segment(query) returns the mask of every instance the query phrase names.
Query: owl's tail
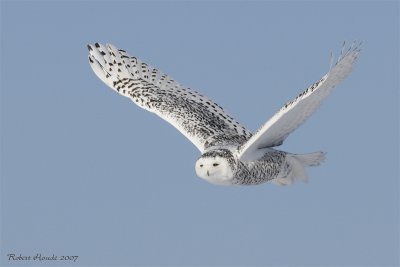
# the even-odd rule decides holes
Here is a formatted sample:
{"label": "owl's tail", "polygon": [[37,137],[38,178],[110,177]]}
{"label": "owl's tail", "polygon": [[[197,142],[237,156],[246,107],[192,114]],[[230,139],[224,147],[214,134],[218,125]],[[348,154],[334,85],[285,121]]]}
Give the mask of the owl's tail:
{"label": "owl's tail", "polygon": [[313,166],[317,166],[323,162],[325,158],[326,152],[313,152],[315,153],[301,154],[286,154],[286,167],[283,168],[283,172],[281,176],[271,181],[272,182],[279,185],[290,185],[296,181],[300,181],[307,182],[308,180],[308,176],[305,167]]}
{"label": "owl's tail", "polygon": [[325,159],[326,153],[324,152],[318,151],[320,152],[317,152],[305,154],[291,155],[295,158],[304,166],[306,167],[311,166],[317,166],[321,164]]}

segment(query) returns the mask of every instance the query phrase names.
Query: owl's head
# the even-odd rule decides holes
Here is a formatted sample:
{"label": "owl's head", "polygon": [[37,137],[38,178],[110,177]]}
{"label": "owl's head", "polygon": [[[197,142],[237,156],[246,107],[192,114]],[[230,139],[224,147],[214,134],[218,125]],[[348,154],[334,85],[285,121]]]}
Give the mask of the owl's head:
{"label": "owl's head", "polygon": [[195,167],[197,175],[202,178],[211,183],[219,185],[232,185],[232,180],[234,175],[235,169],[235,162],[234,158],[232,154],[229,150],[223,149],[219,149],[206,152],[197,160]]}

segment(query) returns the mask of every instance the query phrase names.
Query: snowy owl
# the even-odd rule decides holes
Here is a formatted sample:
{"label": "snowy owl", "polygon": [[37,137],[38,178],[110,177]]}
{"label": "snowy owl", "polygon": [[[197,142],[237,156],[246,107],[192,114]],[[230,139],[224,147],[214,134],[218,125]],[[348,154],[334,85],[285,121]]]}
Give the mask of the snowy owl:
{"label": "snowy owl", "polygon": [[307,175],[305,167],[318,165],[325,159],[325,153],[317,152],[306,154],[294,154],[278,150],[273,147],[281,145],[286,138],[309,117],[315,112],[325,98],[330,94],[334,87],[350,73],[360,51],[360,45],[354,44],[346,49],[344,44],[340,56],[331,67],[326,75],[313,84],[291,101],[287,103],[254,134],[233,118],[220,106],[205,96],[187,87],[183,86],[167,75],[112,45],[102,45],[95,42],[95,46],[88,44],[90,65],[95,73],[101,80],[118,93],[129,98],[140,107],[153,113],[170,123],[196,146],[202,154],[195,164],[195,171],[198,176],[213,184],[222,185],[255,185],[270,181],[280,185],[288,185],[298,180],[307,181]]}

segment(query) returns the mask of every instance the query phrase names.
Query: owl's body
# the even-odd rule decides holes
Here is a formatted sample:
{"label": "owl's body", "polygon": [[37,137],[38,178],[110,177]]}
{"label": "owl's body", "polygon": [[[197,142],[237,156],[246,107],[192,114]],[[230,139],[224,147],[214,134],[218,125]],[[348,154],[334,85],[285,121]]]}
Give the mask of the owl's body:
{"label": "owl's body", "polygon": [[204,153],[196,163],[196,171],[197,175],[211,183],[221,185],[255,185],[271,181],[280,185],[286,185],[291,184],[297,180],[307,181],[307,174],[304,167],[319,165],[324,158],[324,152],[319,152],[300,155],[293,154],[271,148],[265,148],[260,151],[261,157],[248,161],[241,161],[237,156],[236,149],[222,148],[215,148]]}
{"label": "owl's body", "polygon": [[197,175],[211,183],[221,185],[249,185],[258,184],[270,181],[282,185],[290,184],[297,180],[307,181],[307,174],[304,167],[319,165],[324,159],[324,153],[320,152],[298,155],[277,150],[273,147],[281,145],[287,136],[305,121],[314,112],[335,86],[349,74],[360,50],[357,46],[349,48],[347,52],[343,53],[336,63],[325,76],[304,91],[292,101],[286,104],[254,134],[249,131],[241,124],[224,111],[224,109],[210,99],[191,89],[181,85],[165,74],[134,57],[130,57],[124,50],[119,50],[110,44],[106,47],[96,43],[95,46],[89,45],[89,61],[93,70],[100,79],[113,89],[122,95],[129,98],[140,107],[154,113],[174,126],[198,148],[202,154],[196,163],[195,167]]}

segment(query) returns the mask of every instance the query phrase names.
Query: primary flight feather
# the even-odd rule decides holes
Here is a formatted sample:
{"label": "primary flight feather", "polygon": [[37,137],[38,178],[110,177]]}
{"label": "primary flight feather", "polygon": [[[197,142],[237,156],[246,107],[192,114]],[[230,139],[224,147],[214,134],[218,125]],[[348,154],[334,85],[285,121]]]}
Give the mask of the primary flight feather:
{"label": "primary flight feather", "polygon": [[294,154],[274,149],[273,147],[281,145],[287,136],[311,116],[336,85],[350,73],[360,51],[360,46],[354,44],[341,54],[335,65],[330,69],[328,73],[300,94],[293,100],[287,103],[253,135],[244,126],[234,119],[220,106],[205,96],[187,87],[183,86],[164,73],[134,57],[129,56],[124,50],[118,49],[112,45],[103,46],[97,43],[93,45],[88,45],[90,65],[97,76],[105,83],[120,94],[129,98],[139,106],[157,115],[171,124],[193,143],[203,155],[197,160],[195,167],[197,175],[211,183],[222,185],[243,185],[258,184],[270,181],[282,185],[291,184],[296,180],[307,181],[307,174],[304,167],[317,165],[324,160],[324,152],[318,152],[306,154]]}

